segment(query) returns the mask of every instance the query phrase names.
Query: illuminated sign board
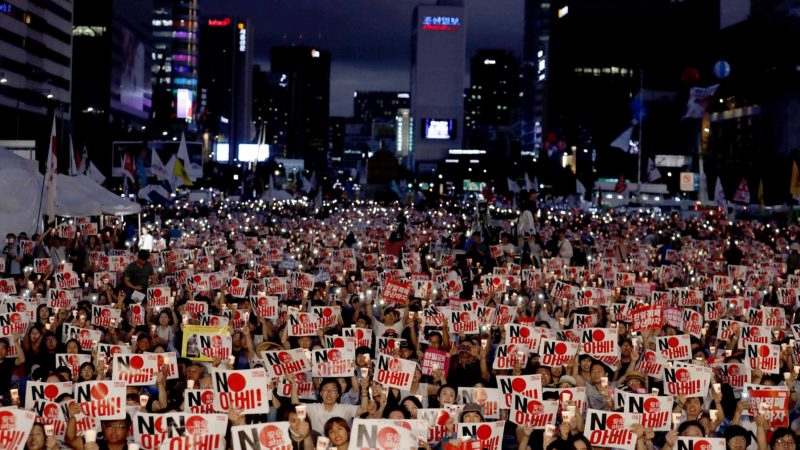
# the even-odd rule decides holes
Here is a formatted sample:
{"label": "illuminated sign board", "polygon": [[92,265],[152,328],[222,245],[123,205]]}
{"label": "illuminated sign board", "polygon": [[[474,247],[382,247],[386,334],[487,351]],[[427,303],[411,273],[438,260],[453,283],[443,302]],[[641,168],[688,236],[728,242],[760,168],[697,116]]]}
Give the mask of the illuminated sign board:
{"label": "illuminated sign board", "polygon": [[232,19],[228,18],[223,18],[225,19],[210,19],[208,20],[208,24],[209,26],[220,27],[224,27],[230,25]]}
{"label": "illuminated sign board", "polygon": [[192,91],[185,89],[177,89],[177,109],[176,113],[178,119],[191,119],[193,116],[193,98]]}
{"label": "illuminated sign board", "polygon": [[459,29],[462,25],[461,18],[457,17],[443,16],[424,16],[422,23],[422,29],[425,30],[448,31],[454,31]]}
{"label": "illuminated sign board", "polygon": [[0,3],[0,13],[4,13],[9,14],[12,12],[12,5],[9,3]]}
{"label": "illuminated sign board", "polygon": [[244,52],[246,51],[246,47],[247,35],[246,29],[243,23],[239,23],[238,25],[239,33],[239,50],[240,52]]}

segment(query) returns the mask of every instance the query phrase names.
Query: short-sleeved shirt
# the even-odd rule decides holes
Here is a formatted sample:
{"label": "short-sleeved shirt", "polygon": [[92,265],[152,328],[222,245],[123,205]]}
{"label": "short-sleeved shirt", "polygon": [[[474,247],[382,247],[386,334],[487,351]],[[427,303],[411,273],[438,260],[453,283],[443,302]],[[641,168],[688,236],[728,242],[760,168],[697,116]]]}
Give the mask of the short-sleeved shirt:
{"label": "short-sleeved shirt", "polygon": [[129,277],[131,285],[141,285],[145,290],[148,286],[149,282],[149,278],[154,272],[153,265],[149,262],[144,263],[146,264],[140,266],[136,261],[127,266],[122,277]]}
{"label": "short-sleeved shirt", "polygon": [[326,422],[330,419],[335,417],[339,417],[351,424],[359,407],[355,405],[349,405],[338,403],[335,405],[331,411],[327,411],[323,403],[314,403],[306,405],[307,411],[307,415],[311,422],[311,428],[319,433],[324,435],[324,427]]}

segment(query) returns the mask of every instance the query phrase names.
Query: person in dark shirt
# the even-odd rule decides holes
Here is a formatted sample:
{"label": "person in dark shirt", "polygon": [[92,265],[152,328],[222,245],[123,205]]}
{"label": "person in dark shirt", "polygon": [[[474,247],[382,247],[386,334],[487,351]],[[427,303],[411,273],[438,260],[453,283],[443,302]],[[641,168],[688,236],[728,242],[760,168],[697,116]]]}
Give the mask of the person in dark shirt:
{"label": "person in dark shirt", "polygon": [[[25,355],[21,348],[19,335],[15,333],[12,337],[13,343],[5,338],[0,338],[0,394],[8,398],[8,394],[11,388],[12,382],[12,375],[16,368],[25,364]],[[16,358],[8,358],[7,355],[12,345],[16,348]]]}
{"label": "person in dark shirt", "polygon": [[137,260],[127,266],[123,274],[124,283],[129,292],[129,296],[134,291],[140,291],[143,295],[150,284],[155,284],[156,280],[155,272],[152,265],[149,261],[149,251],[145,250],[140,250],[137,256]]}
{"label": "person in dark shirt", "polygon": [[743,254],[742,250],[738,248],[736,241],[731,240],[728,249],[723,253],[728,265],[740,265],[743,258]]}

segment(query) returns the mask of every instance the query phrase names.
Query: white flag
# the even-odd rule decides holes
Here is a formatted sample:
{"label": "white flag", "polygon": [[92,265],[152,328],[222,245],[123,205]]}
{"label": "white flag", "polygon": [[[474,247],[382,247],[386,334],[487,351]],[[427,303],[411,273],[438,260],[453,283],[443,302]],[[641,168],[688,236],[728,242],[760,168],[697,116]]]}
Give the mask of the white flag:
{"label": "white flag", "polygon": [[648,158],[648,163],[647,174],[648,182],[655,182],[661,178],[661,174],[659,170],[655,164],[652,158]]}
{"label": "white flag", "polygon": [[721,177],[718,176],[716,181],[714,194],[714,198],[717,204],[724,208],[728,205],[727,204],[724,191],[721,182]]}
{"label": "white flag", "polygon": [[57,164],[57,147],[56,124],[56,120],[54,115],[49,145],[48,155],[45,172],[44,192],[45,198],[45,207],[44,211],[50,220],[54,220],[56,215],[57,177],[58,173]]}
{"label": "white flag", "polygon": [[69,148],[69,157],[70,163],[69,176],[75,176],[79,174],[75,158],[74,149],[74,145],[72,137],[70,135],[69,143],[70,147]]}
{"label": "white flag", "polygon": [[160,181],[168,181],[170,178],[170,173],[164,165],[163,162],[154,149],[153,148],[151,155],[151,168],[150,166],[151,174],[154,176]]}
{"label": "white flag", "polygon": [[91,179],[97,183],[102,185],[105,180],[105,177],[99,169],[89,160],[88,165],[86,171],[86,175]]}
{"label": "white flag", "polygon": [[618,136],[610,145],[611,147],[615,147],[620,149],[626,152],[626,153],[630,151],[631,145],[631,140],[633,129],[633,127],[629,127]]}
{"label": "white flag", "polygon": [[690,118],[702,118],[709,104],[719,85],[718,84],[703,88],[699,87],[694,87],[690,89],[688,102],[687,103],[687,109],[683,119]]}

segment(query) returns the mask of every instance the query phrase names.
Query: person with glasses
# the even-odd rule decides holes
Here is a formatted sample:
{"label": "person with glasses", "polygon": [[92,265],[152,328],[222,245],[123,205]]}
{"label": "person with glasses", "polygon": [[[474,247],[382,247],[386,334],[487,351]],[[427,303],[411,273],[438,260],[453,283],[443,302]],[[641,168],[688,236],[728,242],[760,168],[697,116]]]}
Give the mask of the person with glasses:
{"label": "person with glasses", "polygon": [[101,422],[102,433],[98,433],[97,442],[85,442],[83,438],[79,437],[75,439],[70,443],[73,450],[127,450],[127,442],[132,422],[128,415],[124,420],[105,420]]}
{"label": "person with glasses", "polygon": [[[344,419],[348,424],[351,423],[354,417],[367,411],[368,399],[369,401],[368,391],[369,381],[365,379],[361,381],[361,385],[354,386],[354,391],[360,388],[361,396],[361,400],[360,405],[347,405],[339,403],[339,399],[341,395],[341,386],[334,378],[324,379],[320,384],[319,389],[319,395],[321,403],[306,404],[307,415],[311,421],[312,429],[321,434],[325,432],[325,423],[332,418],[337,417]],[[291,396],[292,405],[299,405],[298,390],[297,381],[291,376],[292,391]]]}
{"label": "person with glasses", "polygon": [[[769,448],[772,450],[797,450],[798,446],[797,447],[798,438],[795,432],[789,428],[778,428],[773,433],[769,443]],[[760,443],[762,436],[762,430],[766,428],[763,434],[764,438],[766,435],[766,431],[768,431],[769,424],[765,419],[766,427],[759,426],[758,434],[759,442]],[[762,450],[767,448],[760,445],[758,449]]]}

